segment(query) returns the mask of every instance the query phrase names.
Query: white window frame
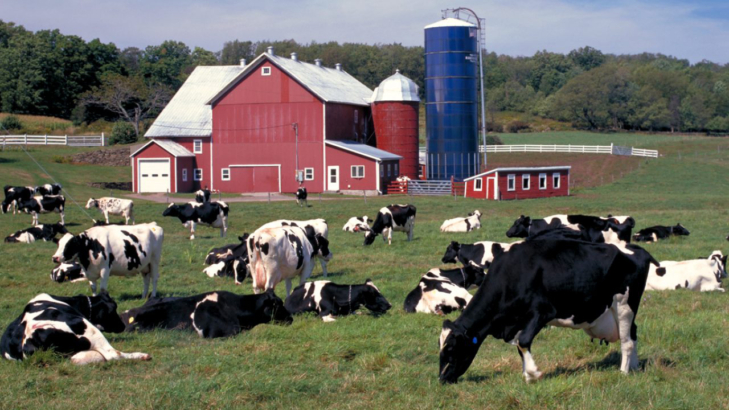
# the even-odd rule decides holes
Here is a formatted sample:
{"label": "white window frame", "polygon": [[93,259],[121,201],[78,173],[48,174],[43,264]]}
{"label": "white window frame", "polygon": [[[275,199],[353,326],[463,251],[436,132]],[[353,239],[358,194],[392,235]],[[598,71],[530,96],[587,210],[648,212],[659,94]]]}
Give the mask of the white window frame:
{"label": "white window frame", "polygon": [[514,174],[508,174],[507,177],[507,191],[515,191],[515,181],[516,175]]}
{"label": "white window frame", "polygon": [[547,174],[545,173],[540,173],[539,176],[539,189],[542,190],[546,190],[547,188]]}
{"label": "white window frame", "polygon": [[304,168],[304,180],[309,181],[314,180],[314,168],[312,167],[308,167],[310,168]]}
{"label": "white window frame", "polygon": [[[365,166],[363,165],[352,165],[350,168],[351,174],[350,172],[351,178],[357,179],[361,179],[365,177]],[[361,170],[361,175],[356,171]]]}
{"label": "white window frame", "polygon": [[482,191],[483,189],[483,179],[481,178],[476,178],[474,184],[474,191]]}
{"label": "white window frame", "polygon": [[270,76],[271,74],[271,67],[267,66],[263,67],[262,67],[261,71],[261,75],[264,76]]}
{"label": "white window frame", "polygon": [[230,168],[222,168],[221,171],[221,180],[224,181],[231,181]]}
{"label": "white window frame", "polygon": [[[553,188],[558,189],[560,188],[561,184],[561,174],[558,172],[556,172],[552,174]],[[557,183],[555,185],[555,179]]]}
{"label": "white window frame", "polygon": [[193,153],[196,154],[202,154],[203,152],[203,141],[200,139],[197,139],[193,140]]}
{"label": "white window frame", "polygon": [[196,181],[202,181],[203,177],[203,169],[201,168],[197,168],[193,170],[193,180]]}
{"label": "white window frame", "polygon": [[[523,191],[527,191],[530,190],[531,185],[530,176],[532,175],[528,174],[522,174],[522,189]],[[525,184],[525,180],[526,182],[526,187]]]}
{"label": "white window frame", "polygon": [[183,170],[182,168],[182,182],[187,182],[188,180],[188,169],[184,168]]}

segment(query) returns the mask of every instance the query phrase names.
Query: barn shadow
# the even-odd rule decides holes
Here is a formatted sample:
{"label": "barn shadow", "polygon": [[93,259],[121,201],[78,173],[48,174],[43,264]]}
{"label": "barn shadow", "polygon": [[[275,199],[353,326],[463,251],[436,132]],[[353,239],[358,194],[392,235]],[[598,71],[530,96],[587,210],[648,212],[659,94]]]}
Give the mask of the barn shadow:
{"label": "barn shadow", "polygon": [[[602,371],[619,371],[620,363],[620,353],[616,351],[613,351],[602,359],[602,360],[569,368],[560,366],[556,368],[551,372],[545,374],[544,378],[551,378],[565,375],[569,376],[588,371],[593,371],[597,370]],[[662,366],[668,367],[672,367],[676,364],[673,360],[663,357],[651,359],[651,360],[658,363]],[[649,360],[647,359],[639,359],[637,371],[644,371]]]}

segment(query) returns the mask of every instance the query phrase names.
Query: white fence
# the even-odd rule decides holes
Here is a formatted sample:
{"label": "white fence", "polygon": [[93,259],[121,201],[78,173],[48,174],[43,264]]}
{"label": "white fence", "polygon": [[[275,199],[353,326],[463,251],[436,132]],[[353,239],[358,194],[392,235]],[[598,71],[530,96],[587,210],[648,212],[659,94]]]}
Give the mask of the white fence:
{"label": "white fence", "polygon": [[408,182],[408,195],[451,195],[452,191],[452,184],[450,180],[412,180]]}
{"label": "white fence", "polygon": [[[613,144],[609,146],[568,145],[554,145],[490,145],[486,147],[486,153],[503,153],[526,152],[553,153],[557,152],[562,153],[582,153],[605,154],[637,156],[658,158],[658,151],[654,150],[638,149],[639,148],[617,146]],[[483,152],[483,146],[479,146],[479,152]]]}
{"label": "white fence", "polygon": [[0,136],[0,143],[3,147],[6,145],[56,145],[79,146],[85,146],[89,147],[105,145],[105,141],[104,132],[100,135],[86,136],[71,136],[65,135],[61,136],[41,135],[14,135]]}

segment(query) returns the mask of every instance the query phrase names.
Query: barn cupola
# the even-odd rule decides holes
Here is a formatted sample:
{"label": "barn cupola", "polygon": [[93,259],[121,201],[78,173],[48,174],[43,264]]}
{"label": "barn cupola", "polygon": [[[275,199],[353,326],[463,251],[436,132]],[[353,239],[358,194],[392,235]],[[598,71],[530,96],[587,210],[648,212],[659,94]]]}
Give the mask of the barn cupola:
{"label": "barn cupola", "polygon": [[275,55],[274,51],[274,47],[272,46],[268,46],[267,49],[267,54],[269,55],[273,55],[271,56]]}
{"label": "barn cupola", "polygon": [[291,55],[291,60],[295,61],[299,61],[298,58],[298,56],[296,52],[292,52]]}

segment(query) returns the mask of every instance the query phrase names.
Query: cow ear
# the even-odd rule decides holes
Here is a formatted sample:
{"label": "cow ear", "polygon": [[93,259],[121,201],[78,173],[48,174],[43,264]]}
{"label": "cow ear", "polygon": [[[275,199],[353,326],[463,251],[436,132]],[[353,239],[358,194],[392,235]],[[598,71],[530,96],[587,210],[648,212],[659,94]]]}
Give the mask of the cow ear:
{"label": "cow ear", "polygon": [[448,319],[446,319],[443,323],[443,328],[446,329],[446,328],[448,329],[455,330],[455,326],[453,322]]}
{"label": "cow ear", "polygon": [[367,280],[366,278],[365,284],[373,284],[372,280],[369,278]]}

